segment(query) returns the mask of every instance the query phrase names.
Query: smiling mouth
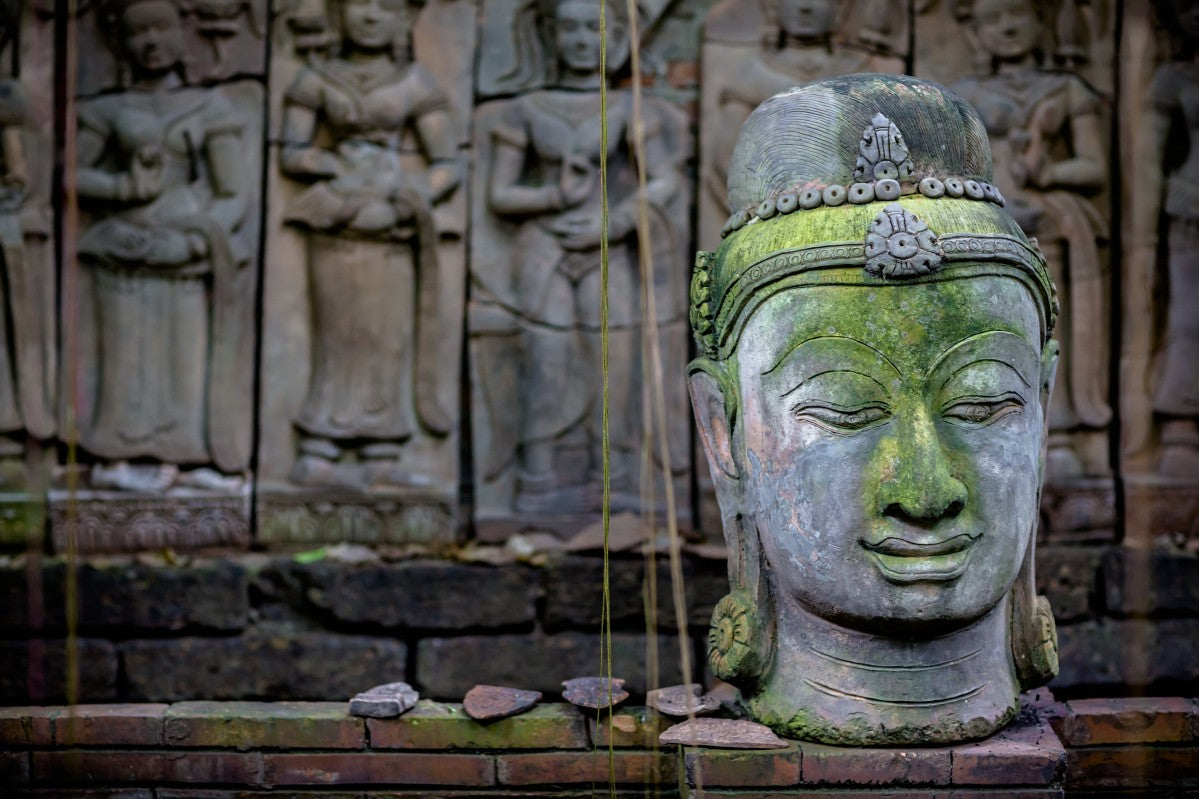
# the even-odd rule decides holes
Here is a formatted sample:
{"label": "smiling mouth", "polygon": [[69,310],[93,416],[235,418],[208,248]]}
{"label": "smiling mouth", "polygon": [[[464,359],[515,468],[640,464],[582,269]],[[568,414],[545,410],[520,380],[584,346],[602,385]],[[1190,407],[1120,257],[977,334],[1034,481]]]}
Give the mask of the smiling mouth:
{"label": "smiling mouth", "polygon": [[898,583],[909,583],[926,581],[939,582],[949,581],[958,578],[965,570],[974,544],[979,537],[960,534],[944,540],[927,543],[917,542],[897,537],[888,537],[878,542],[872,542],[862,539],[858,542],[867,551],[886,579]]}

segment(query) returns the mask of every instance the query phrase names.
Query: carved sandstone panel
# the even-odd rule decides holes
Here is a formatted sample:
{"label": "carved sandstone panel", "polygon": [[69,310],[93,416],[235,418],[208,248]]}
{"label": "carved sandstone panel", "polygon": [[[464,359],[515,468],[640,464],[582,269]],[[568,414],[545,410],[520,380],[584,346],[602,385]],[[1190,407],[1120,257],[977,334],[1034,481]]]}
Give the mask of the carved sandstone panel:
{"label": "carved sandstone panel", "polygon": [[[516,98],[480,106],[475,122],[476,177],[473,188],[470,336],[476,530],[481,537],[495,539],[520,529],[546,529],[566,534],[598,518],[601,496],[600,246],[598,169],[601,145],[598,9],[593,3],[565,0],[546,8],[534,5],[505,34],[519,42],[540,35],[529,82],[541,86]],[[635,139],[631,92],[611,90],[607,118],[610,197],[609,258],[610,433],[613,510],[645,514],[664,506],[663,457],[643,433],[648,392],[645,285],[653,289],[667,420],[652,426],[665,440],[679,514],[687,519],[688,434],[682,369],[686,359],[685,301],[687,192],[681,169],[688,151],[681,115],[670,106],[647,98],[644,103],[644,141]],[[636,162],[646,167],[645,206],[638,204]],[[624,22],[612,5],[610,35],[619,42]],[[641,486],[652,486],[653,499],[644,499]]]}
{"label": "carved sandstone panel", "polygon": [[[464,133],[462,99],[470,97],[469,73],[445,53],[463,50],[464,20],[474,17],[470,3],[437,1],[420,7],[397,0],[348,1],[302,7],[277,20],[272,92],[280,112],[272,153],[261,409],[260,540],[408,541],[453,539],[457,532],[459,381],[465,264],[464,161],[456,144]],[[443,53],[432,65],[458,82],[446,85],[424,61],[411,58],[411,52]],[[379,519],[375,526],[341,523],[355,515]]]}
{"label": "carved sandstone panel", "polygon": [[244,512],[252,447],[254,324],[263,97],[259,84],[247,80],[202,87],[189,81],[186,56],[189,11],[167,0],[138,0],[104,8],[102,41],[81,41],[81,52],[90,52],[107,43],[116,48],[120,89],[77,100],[77,170],[71,176],[80,206],[80,229],[71,246],[77,260],[65,266],[64,281],[72,301],[64,321],[64,367],[77,389],[67,399],[65,435],[79,442],[79,462],[67,464],[50,502],[55,506],[79,499],[77,523],[100,531],[90,539],[99,549],[121,547],[119,525],[110,525],[132,501],[141,515],[161,516],[162,529],[178,529],[180,545],[212,535],[194,532],[194,523],[173,524],[178,497],[206,498],[244,508],[206,543],[239,542],[248,539],[248,513]]}
{"label": "carved sandstone panel", "polygon": [[[1073,3],[1034,3],[1029,0],[977,0],[954,5],[951,20],[945,3],[929,4],[918,13],[916,67],[919,74],[944,80],[979,111],[986,126],[995,160],[995,184],[1007,199],[1007,209],[1027,235],[1037,238],[1057,288],[1063,314],[1057,336],[1062,350],[1051,410],[1043,513],[1048,535],[1113,537],[1115,529],[1115,491],[1111,463],[1110,338],[1112,330],[1110,252],[1109,99],[1099,92],[1090,77],[1107,75],[1101,86],[1111,87],[1110,48],[1100,44],[1113,36],[1104,7]],[[964,42],[975,57],[960,60],[955,67],[924,55],[938,55],[941,41],[951,48]]]}
{"label": "carved sandstone panel", "polygon": [[1124,318],[1120,371],[1122,422],[1122,457],[1126,481],[1126,533],[1130,540],[1144,545],[1156,538],[1167,538],[1194,547],[1199,539],[1199,380],[1196,359],[1199,354],[1199,210],[1199,73],[1194,56],[1199,45],[1199,9],[1189,2],[1163,2],[1153,15],[1146,4],[1126,4],[1122,50],[1120,127],[1126,195],[1122,295]]}

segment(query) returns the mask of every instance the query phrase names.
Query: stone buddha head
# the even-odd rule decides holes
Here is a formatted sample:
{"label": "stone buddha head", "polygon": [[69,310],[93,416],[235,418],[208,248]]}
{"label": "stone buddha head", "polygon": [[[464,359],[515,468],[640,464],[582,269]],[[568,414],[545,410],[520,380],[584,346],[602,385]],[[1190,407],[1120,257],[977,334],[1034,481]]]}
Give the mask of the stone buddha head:
{"label": "stone buddha head", "polygon": [[1045,683],[1056,671],[1056,637],[1048,604],[1033,591],[1033,556],[1050,394],[1057,361],[1055,291],[1039,251],[1003,209],[1004,199],[991,184],[991,154],[980,118],[962,99],[935,84],[899,76],[856,75],[815,82],[769,99],[750,116],[741,131],[729,173],[728,198],[735,212],[715,253],[700,252],[693,277],[691,320],[700,355],[688,368],[693,405],[722,511],[732,591],[716,606],[708,644],[711,671],[739,687],[751,715],[785,735],[843,744],[949,742],[986,736],[1013,717],[1019,690]]}

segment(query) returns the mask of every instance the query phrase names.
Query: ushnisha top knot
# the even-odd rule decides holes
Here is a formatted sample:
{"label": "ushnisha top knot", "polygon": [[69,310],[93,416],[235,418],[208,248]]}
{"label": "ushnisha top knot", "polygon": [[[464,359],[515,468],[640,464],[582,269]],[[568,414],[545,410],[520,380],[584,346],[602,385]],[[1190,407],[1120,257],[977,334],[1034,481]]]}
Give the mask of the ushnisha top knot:
{"label": "ushnisha top knot", "polygon": [[1008,273],[1026,282],[1041,307],[1046,340],[1056,318],[1055,292],[1036,242],[1027,238],[1003,207],[1006,201],[992,183],[992,153],[978,113],[961,97],[935,83],[899,75],[858,74],[817,81],[774,96],[759,106],[743,125],[730,164],[727,198],[734,212],[722,231],[723,243],[715,253],[700,253],[693,276],[691,321],[702,358],[722,359],[731,352],[744,319],[763,299],[786,287],[819,283],[897,283]]}

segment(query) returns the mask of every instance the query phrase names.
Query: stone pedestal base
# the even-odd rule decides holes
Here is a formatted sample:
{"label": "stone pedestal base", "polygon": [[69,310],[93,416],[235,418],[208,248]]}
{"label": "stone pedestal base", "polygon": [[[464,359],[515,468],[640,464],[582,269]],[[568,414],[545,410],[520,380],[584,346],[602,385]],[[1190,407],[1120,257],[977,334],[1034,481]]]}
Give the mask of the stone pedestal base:
{"label": "stone pedestal base", "polygon": [[1125,478],[1125,541],[1135,546],[1163,542],[1193,550],[1199,549],[1199,474],[1194,481],[1169,480],[1155,476],[1130,475]]}
{"label": "stone pedestal base", "polygon": [[77,552],[124,552],[165,549],[196,549],[212,547],[246,547],[250,542],[250,490],[249,486],[236,493],[183,489],[174,489],[164,495],[154,496],[115,491],[78,491],[52,490],[49,494],[50,531],[54,552],[65,552],[73,533]]}
{"label": "stone pedestal base", "polygon": [[257,542],[270,544],[351,542],[363,544],[452,543],[462,538],[457,509],[457,499],[437,492],[417,489],[377,495],[352,492],[298,492],[281,488],[264,487],[259,492],[256,505],[258,523]]}
{"label": "stone pedestal base", "polygon": [[1082,478],[1065,483],[1046,484],[1043,489],[1041,503],[1041,526],[1037,540],[1047,543],[1103,543],[1115,541],[1117,522],[1116,495],[1114,479],[1108,478]]}

